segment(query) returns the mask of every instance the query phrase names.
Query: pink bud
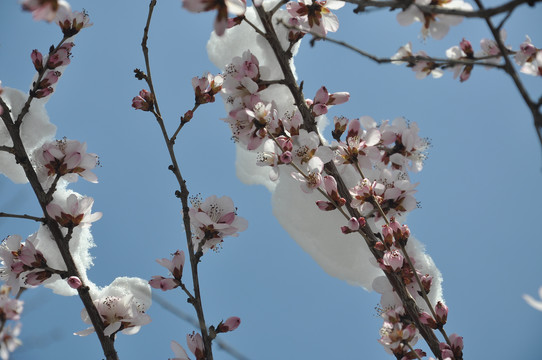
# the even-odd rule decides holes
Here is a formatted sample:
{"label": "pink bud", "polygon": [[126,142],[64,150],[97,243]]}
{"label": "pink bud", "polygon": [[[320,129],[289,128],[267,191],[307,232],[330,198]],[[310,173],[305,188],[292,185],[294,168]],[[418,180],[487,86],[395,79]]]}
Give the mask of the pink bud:
{"label": "pink bud", "polygon": [[396,250],[392,251],[389,251],[385,253],[383,257],[383,261],[384,265],[389,266],[393,271],[397,271],[401,269],[403,265],[404,261],[404,257]]}
{"label": "pink bud", "polygon": [[384,238],[384,242],[389,248],[393,243],[393,231],[390,225],[385,224],[385,225],[382,226],[382,234]]}
{"label": "pink bud", "polygon": [[292,159],[292,155],[290,151],[284,151],[280,156],[280,160],[283,164],[287,164],[291,163]]}
{"label": "pink bud", "polygon": [[43,98],[49,96],[55,90],[51,87],[47,87],[47,88],[38,89],[38,90],[34,92],[33,96],[36,98]]}
{"label": "pink bud", "polygon": [[43,71],[43,58],[41,53],[36,49],[32,51],[31,55],[31,59],[33,63],[36,70],[36,71],[40,72]]}
{"label": "pink bud", "polygon": [[337,105],[342,104],[348,101],[351,95],[347,92],[338,92],[336,93],[330,94],[327,103],[327,105]]}
{"label": "pink bud", "polygon": [[433,329],[437,329],[438,327],[435,321],[431,316],[431,315],[425,312],[421,312],[423,313],[419,314],[419,319],[421,323],[427,325],[431,328]]}
{"label": "pink bud", "polygon": [[435,307],[436,321],[440,326],[446,324],[447,320],[448,311],[448,307],[440,301],[439,301]]}
{"label": "pink bud", "polygon": [[231,317],[226,320],[226,321],[222,323],[222,321],[217,327],[216,332],[218,333],[222,333],[231,331],[235,330],[239,326],[241,321],[239,317]]}
{"label": "pink bud", "polygon": [[82,282],[79,278],[75,276],[72,276],[67,279],[68,284],[71,288],[76,289],[80,288],[82,286]]}
{"label": "pink bud", "polygon": [[427,274],[423,276],[420,278],[422,285],[426,294],[429,294],[431,288],[432,282],[433,277]]}
{"label": "pink bud", "polygon": [[349,221],[348,220],[348,225],[349,229],[353,231],[357,231],[359,228],[359,224],[358,220],[354,217],[351,217]]}
{"label": "pink bud", "polygon": [[182,119],[183,122],[187,122],[191,120],[192,119],[194,114],[192,110],[187,110]]}
{"label": "pink bud", "polygon": [[330,211],[336,209],[336,206],[332,203],[327,201],[319,200],[320,201],[316,201],[316,204],[320,210],[325,211]]}
{"label": "pink bud", "polygon": [[460,43],[460,47],[463,52],[469,57],[473,55],[473,51],[471,43],[467,40],[463,38],[463,39]]}
{"label": "pink bud", "polygon": [[536,47],[534,46],[530,43],[524,43],[520,45],[520,48],[521,52],[528,56],[530,56],[534,55],[537,51]]}
{"label": "pink bud", "polygon": [[39,84],[38,88],[42,89],[47,88],[56,83],[61,75],[62,74],[58,71],[48,71],[44,77],[42,79]]}
{"label": "pink bud", "polygon": [[287,137],[283,136],[280,136],[276,138],[276,140],[280,148],[284,151],[292,151],[293,147],[293,145],[291,139]]}
{"label": "pink bud", "polygon": [[204,345],[203,341],[202,336],[198,333],[193,332],[192,334],[187,334],[187,343],[188,347],[190,350],[195,355],[197,360],[203,359],[205,358],[204,351]]}

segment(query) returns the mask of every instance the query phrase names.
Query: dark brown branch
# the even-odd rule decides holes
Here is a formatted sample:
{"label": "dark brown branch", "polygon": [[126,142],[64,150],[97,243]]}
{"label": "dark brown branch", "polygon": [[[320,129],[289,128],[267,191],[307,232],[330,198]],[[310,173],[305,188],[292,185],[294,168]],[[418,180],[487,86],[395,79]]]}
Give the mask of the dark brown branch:
{"label": "dark brown branch", "polygon": [[46,219],[42,217],[43,218],[28,215],[26,214],[21,215],[17,214],[13,214],[2,212],[0,212],[0,217],[16,218],[32,220],[38,222],[40,222],[45,223]]}
{"label": "dark brown branch", "polygon": [[194,290],[194,298],[189,302],[194,306],[199,322],[199,326],[204,343],[206,360],[213,360],[213,356],[211,342],[205,320],[200,291],[198,272],[198,262],[195,256],[191,230],[188,200],[189,192],[186,183],[181,174],[174,150],[174,143],[168,136],[166,128],[158,106],[156,95],[152,80],[149,57],[149,53],[147,45],[149,29],[153,11],[156,4],[156,0],[151,0],[149,6],[149,11],[141,45],[144,56],[147,74],[145,78],[153,97],[154,103],[154,109],[153,113],[159,125],[172,162],[169,168],[174,174],[180,187],[179,196],[181,200],[183,213],[183,219],[192,273],[192,277]]}
{"label": "dark brown branch", "polygon": [[499,57],[491,55],[472,59],[456,59],[440,58],[421,56],[416,55],[400,58],[402,59],[395,59],[378,57],[354,46],[346,42],[327,37],[322,37],[316,34],[310,33],[314,37],[311,41],[311,46],[316,41],[322,40],[323,41],[327,41],[342,46],[351,50],[379,64],[397,63],[402,62],[415,63],[421,61],[425,61],[435,63],[436,66],[441,67],[450,67],[455,65],[476,66],[492,67],[494,68],[505,69],[504,65],[485,62],[487,60]]}
{"label": "dark brown branch", "polygon": [[[503,4],[492,8],[482,9],[475,11],[470,11],[455,9],[447,9],[442,7],[429,5],[427,6],[414,4],[421,11],[425,13],[431,13],[436,14],[461,16],[469,18],[489,18],[512,10],[521,5],[526,4],[532,6],[536,3],[542,1],[542,0],[513,0]],[[414,1],[385,0],[381,1],[375,0],[344,0],[345,2],[354,4],[359,6],[353,11],[357,13],[366,11],[369,8],[388,8],[391,10],[399,9],[404,10],[408,8]]]}
{"label": "dark brown branch", "polygon": [[[46,207],[48,202],[48,198],[40,183],[27,154],[19,132],[20,126],[24,117],[19,114],[17,121],[14,123],[9,112],[4,112],[1,117],[13,142],[14,153],[16,162],[21,165],[42,209],[44,216],[46,225],[59,249],[61,255],[66,266],[68,276],[74,276],[81,277],[69,250],[69,244],[57,222],[49,216]],[[114,341],[111,337],[103,335],[104,326],[101,317],[93,303],[93,300],[90,295],[88,286],[83,284],[78,290],[79,295],[90,318],[93,326],[100,341],[104,354],[107,360],[118,360],[118,356],[114,347]],[[28,99],[26,114],[29,110],[31,97]]]}
{"label": "dark brown branch", "polygon": [[[272,49],[283,73],[285,83],[294,98],[295,105],[297,106],[304,120],[303,123],[306,130],[318,132],[315,120],[305,102],[303,94],[296,81],[290,66],[288,53],[281,46],[273,26],[271,17],[260,7],[255,8],[265,29],[266,35],[265,37]],[[408,292],[402,281],[401,277],[394,273],[387,273],[385,274],[398,295],[402,300],[406,311],[409,317],[418,329],[420,333],[427,343],[433,353],[440,358],[441,354],[439,346],[439,341],[432,329],[420,322],[419,317],[420,310],[415,301]],[[327,163],[325,166],[325,171],[336,179],[340,196],[346,199],[345,206],[351,216],[358,218],[362,215],[350,205],[352,199],[347,187],[342,179],[333,163]],[[384,254],[380,251],[376,250],[374,246],[378,240],[368,225],[359,230],[375,259],[381,259]]]}

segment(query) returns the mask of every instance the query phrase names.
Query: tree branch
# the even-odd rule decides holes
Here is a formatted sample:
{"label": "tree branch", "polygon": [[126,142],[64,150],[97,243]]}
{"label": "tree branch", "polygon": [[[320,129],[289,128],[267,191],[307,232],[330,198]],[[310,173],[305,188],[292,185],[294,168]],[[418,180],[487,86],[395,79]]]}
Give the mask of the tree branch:
{"label": "tree branch", "polygon": [[174,143],[168,136],[166,128],[158,106],[156,94],[153,85],[147,44],[149,29],[153,11],[156,4],[156,0],[151,0],[149,4],[149,11],[141,45],[144,56],[147,74],[145,78],[153,97],[155,110],[152,111],[159,125],[172,162],[169,169],[174,173],[181,191],[176,190],[176,195],[181,199],[183,214],[183,219],[192,273],[192,277],[194,290],[194,299],[190,302],[194,307],[198,317],[201,332],[205,348],[205,354],[206,360],[213,360],[212,348],[207,326],[205,320],[200,291],[198,272],[198,262],[195,256],[192,239],[188,200],[189,192],[186,183],[181,174],[173,147]]}
{"label": "tree branch", "polygon": [[542,0],[513,0],[493,8],[481,9],[477,11],[468,11],[456,9],[448,9],[440,6],[428,5],[427,6],[423,5],[414,4],[413,1],[385,0],[380,1],[376,0],[344,0],[345,2],[354,4],[359,6],[353,11],[356,13],[367,11],[367,8],[388,8],[391,10],[399,9],[404,10],[413,5],[417,7],[421,11],[425,13],[462,16],[469,18],[489,18],[512,10],[521,5],[526,4],[533,7],[535,3],[542,1]]}
{"label": "tree branch", "polygon": [[46,219],[42,217],[43,218],[28,215],[26,214],[21,215],[17,214],[13,214],[2,212],[0,212],[0,217],[15,218],[26,219],[35,221],[45,223]]}

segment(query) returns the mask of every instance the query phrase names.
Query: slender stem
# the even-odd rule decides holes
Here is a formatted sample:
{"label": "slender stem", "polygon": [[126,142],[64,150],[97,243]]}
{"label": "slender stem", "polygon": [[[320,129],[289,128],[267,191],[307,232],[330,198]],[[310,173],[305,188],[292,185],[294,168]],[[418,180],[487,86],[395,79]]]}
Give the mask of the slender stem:
{"label": "slender stem", "polygon": [[157,99],[152,80],[147,43],[149,29],[153,11],[156,4],[156,0],[151,0],[149,6],[149,11],[141,45],[145,61],[147,75],[145,79],[153,96],[154,102],[154,110],[152,111],[159,125],[172,162],[170,169],[174,174],[181,190],[178,192],[178,196],[181,200],[183,212],[183,220],[191,267],[194,293],[191,303],[194,307],[198,317],[199,325],[205,348],[205,356],[206,360],[213,360],[211,341],[205,321],[199,284],[198,269],[198,262],[195,256],[194,248],[192,238],[188,200],[189,192],[186,183],[181,174],[173,147],[174,143],[168,136],[166,128],[158,106]]}
{"label": "slender stem", "polygon": [[389,8],[390,10],[399,9],[405,9],[412,5],[416,6],[421,11],[425,13],[448,15],[455,15],[470,18],[488,18],[514,9],[518,6],[525,4],[529,4],[529,6],[534,6],[534,3],[542,1],[542,0],[513,0],[498,6],[491,8],[474,11],[445,8],[441,6],[412,4],[414,3],[411,1],[389,0],[343,0],[346,2],[358,5],[358,7],[353,11],[357,13],[366,11],[367,8]]}
{"label": "slender stem", "polygon": [[[184,119],[182,117],[181,120],[180,124],[170,139],[171,142],[175,143],[176,138],[178,134],[184,126],[189,121],[184,121]],[[191,111],[194,113],[200,105],[201,104],[195,104]]]}
{"label": "slender stem", "polygon": [[33,220],[33,221],[45,223],[46,219],[43,217],[40,218],[40,217],[31,216],[26,214],[21,215],[17,214],[13,214],[2,212],[0,212],[0,217],[18,218],[23,219]]}

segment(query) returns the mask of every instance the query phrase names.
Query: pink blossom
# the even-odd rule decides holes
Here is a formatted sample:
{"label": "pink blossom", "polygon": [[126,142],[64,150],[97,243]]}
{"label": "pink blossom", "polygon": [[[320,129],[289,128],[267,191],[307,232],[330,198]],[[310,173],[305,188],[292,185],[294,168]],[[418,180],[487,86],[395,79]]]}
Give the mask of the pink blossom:
{"label": "pink blossom", "polygon": [[195,104],[203,104],[215,101],[214,95],[218,93],[222,89],[222,85],[224,80],[220,74],[215,76],[207,72],[202,78],[194,77],[192,80],[192,85],[194,89],[195,93]]}
{"label": "pink blossom", "polygon": [[73,41],[63,44],[51,54],[48,57],[46,65],[48,69],[54,69],[60,66],[68,65],[70,62],[71,50],[74,45]]}
{"label": "pink blossom", "polygon": [[21,323],[17,323],[13,328],[9,325],[4,327],[3,331],[0,334],[0,357],[4,360],[8,359],[10,353],[16,351],[14,350],[22,344],[21,340],[17,337],[20,335],[21,327]]}
{"label": "pink blossom", "polygon": [[47,280],[52,276],[52,273],[46,270],[34,270],[25,274],[25,284],[32,286],[37,286],[41,284]]}
{"label": "pink blossom", "polygon": [[175,355],[175,358],[168,359],[171,360],[190,360],[186,352],[182,346],[176,342],[175,341],[171,341],[170,346]]}
{"label": "pink blossom", "polygon": [[427,6],[428,5],[432,5],[446,9],[466,10],[467,11],[472,10],[472,6],[462,0],[439,0],[435,1],[431,0],[416,0],[409,7],[398,14],[397,19],[400,25],[407,26],[415,22],[422,22],[422,28],[421,32],[424,39],[428,36],[430,36],[437,40],[443,38],[448,32],[450,27],[459,24],[462,20],[462,16],[456,16],[441,14],[426,13],[421,11],[417,5]]}
{"label": "pink blossom", "polygon": [[316,204],[320,210],[325,211],[330,211],[336,209],[336,207],[333,203],[328,201],[327,201],[320,200],[316,201]]}
{"label": "pink blossom", "polygon": [[43,88],[39,89],[32,93],[33,97],[40,99],[40,98],[44,98],[48,96],[55,91],[54,90],[52,87],[45,87],[47,88]]}
{"label": "pink blossom", "polygon": [[[409,58],[413,56],[412,49],[412,45],[410,42],[405,45],[400,47],[398,50],[391,58],[393,64],[399,65],[404,63],[406,58]],[[411,65],[411,60],[407,60]]]}
{"label": "pink blossom", "polygon": [[217,326],[216,331],[218,333],[222,333],[226,332],[233,331],[238,328],[242,320],[238,317],[230,317],[224,322],[222,322]]}
{"label": "pink blossom", "polygon": [[327,175],[323,177],[324,183],[324,187],[328,195],[339,207],[344,205],[346,202],[346,200],[340,196],[337,187],[337,183],[334,177],[332,176]]}
{"label": "pink blossom", "polygon": [[132,101],[132,107],[137,110],[147,111],[151,111],[153,110],[154,100],[151,93],[148,91],[144,89],[142,89],[139,94],[139,95],[133,98]]}
{"label": "pink blossom", "polygon": [[160,289],[163,291],[171,290],[179,286],[181,282],[177,280],[172,278],[167,278],[160,276],[152,276],[152,278],[149,282],[149,285],[153,288]]}
{"label": "pink blossom", "polygon": [[[453,60],[469,59],[473,59],[472,48],[469,42],[464,39],[459,46],[455,46],[450,48],[446,51],[446,57]],[[473,66],[471,65],[465,65],[459,64],[448,68],[450,70],[454,72],[454,79],[459,76],[461,83],[469,79]],[[463,49],[465,48],[468,52],[470,48],[470,57]]]}
{"label": "pink blossom", "polygon": [[203,340],[201,335],[198,333],[193,332],[192,334],[187,334],[187,344],[191,352],[196,356],[196,360],[200,360],[205,359],[205,352]]}
{"label": "pink blossom", "polygon": [[[122,297],[114,296],[108,296],[92,301],[101,317],[104,325],[104,333],[107,337],[113,335],[120,331],[128,335],[137,333],[142,325],[145,325],[151,322],[149,315],[145,314],[146,307],[140,304],[134,296],[130,295],[126,295]],[[85,308],[81,314],[82,319],[86,324],[91,324],[91,320]],[[93,327],[87,329],[76,333],[76,335],[85,336],[95,331]]]}
{"label": "pink blossom", "polygon": [[81,12],[77,11],[71,12],[71,11],[56,17],[58,18],[56,21],[62,30],[65,37],[68,38],[73,36],[80,32],[83,28],[87,28],[93,25],[93,24],[89,22],[89,16],[85,11]]}
{"label": "pink blossom", "polygon": [[61,75],[62,74],[58,71],[47,71],[38,85],[38,88],[42,89],[47,88],[56,83]]}
{"label": "pink blossom", "polygon": [[[422,79],[426,77],[430,74],[435,78],[439,78],[443,76],[443,71],[439,68],[437,64],[431,61],[425,60],[417,60],[415,64],[411,69],[416,72],[416,79]],[[427,53],[423,51],[419,51],[416,55],[422,57],[427,58],[429,57]]]}
{"label": "pink blossom", "polygon": [[322,86],[317,92],[315,96],[314,100],[308,99],[306,101],[310,108],[314,116],[322,115],[327,113],[329,106],[336,105],[344,103],[348,101],[350,96],[348,92],[341,92],[330,94],[327,90],[325,86]]}
{"label": "pink blossom", "polygon": [[430,327],[432,329],[437,329],[438,327],[437,323],[436,322],[432,317],[431,315],[425,312],[421,312],[423,313],[419,314],[419,319],[421,323],[426,325]]}
{"label": "pink blossom", "polygon": [[56,17],[70,12],[71,10],[69,3],[63,0],[22,0],[22,6],[23,10],[32,12],[33,17],[35,21],[44,20],[50,22],[56,19]]}
{"label": "pink blossom", "polygon": [[392,250],[394,251],[388,251],[384,254],[383,259],[383,263],[385,266],[390,268],[395,272],[401,269],[403,265],[404,261],[404,258],[402,254],[397,250]]}
{"label": "pink blossom", "polygon": [[303,0],[300,2],[290,2],[285,5],[289,13],[293,18],[297,18],[296,22],[299,24],[300,31],[311,32],[322,37],[326,36],[327,32],[336,32],[339,26],[339,22],[337,16],[331,13],[330,9],[335,10],[343,7],[345,2],[332,0],[324,1]]}
{"label": "pink blossom", "polygon": [[183,0],[183,7],[189,11],[198,13],[209,11],[216,9],[217,11],[217,15],[214,26],[215,31],[218,36],[222,36],[228,26],[228,12],[238,16],[243,15],[246,10],[246,0]]}
{"label": "pink blossom", "polygon": [[15,298],[9,298],[10,286],[3,285],[0,290],[0,318],[7,320],[19,320],[21,314],[23,310],[23,306],[24,302]]}
{"label": "pink blossom", "polygon": [[70,140],[64,139],[45,143],[40,150],[36,150],[36,162],[41,165],[38,169],[41,182],[52,181],[51,177],[61,176],[69,182],[76,182],[80,176],[91,183],[97,183],[97,176],[90,171],[98,165],[98,157],[95,153],[86,153],[87,145],[76,140]]}
{"label": "pink blossom", "polygon": [[323,161],[319,158],[315,156],[310,159],[307,166],[308,168],[307,173],[304,175],[300,174],[302,173],[294,172],[291,174],[293,178],[300,182],[301,187],[302,191],[306,193],[310,193],[321,185],[323,178],[321,174],[323,170],[324,166]]}
{"label": "pink blossom", "polygon": [[199,198],[192,199],[192,206],[189,211],[191,224],[193,231],[193,240],[197,250],[201,248],[202,252],[208,249],[214,249],[218,244],[222,242],[224,237],[229,236],[238,236],[237,232],[245,230],[248,226],[248,222],[244,218],[237,216],[235,207],[231,198],[224,196],[220,198],[213,194],[202,202]]}
{"label": "pink blossom", "polygon": [[66,201],[66,205],[62,207],[56,203],[51,203],[47,205],[47,211],[50,217],[57,221],[62,227],[72,228],[81,225],[82,228],[89,227],[91,223],[99,220],[102,216],[102,212],[91,213],[91,208],[94,201],[92,197],[84,197],[80,199],[74,194],[71,194]]}

